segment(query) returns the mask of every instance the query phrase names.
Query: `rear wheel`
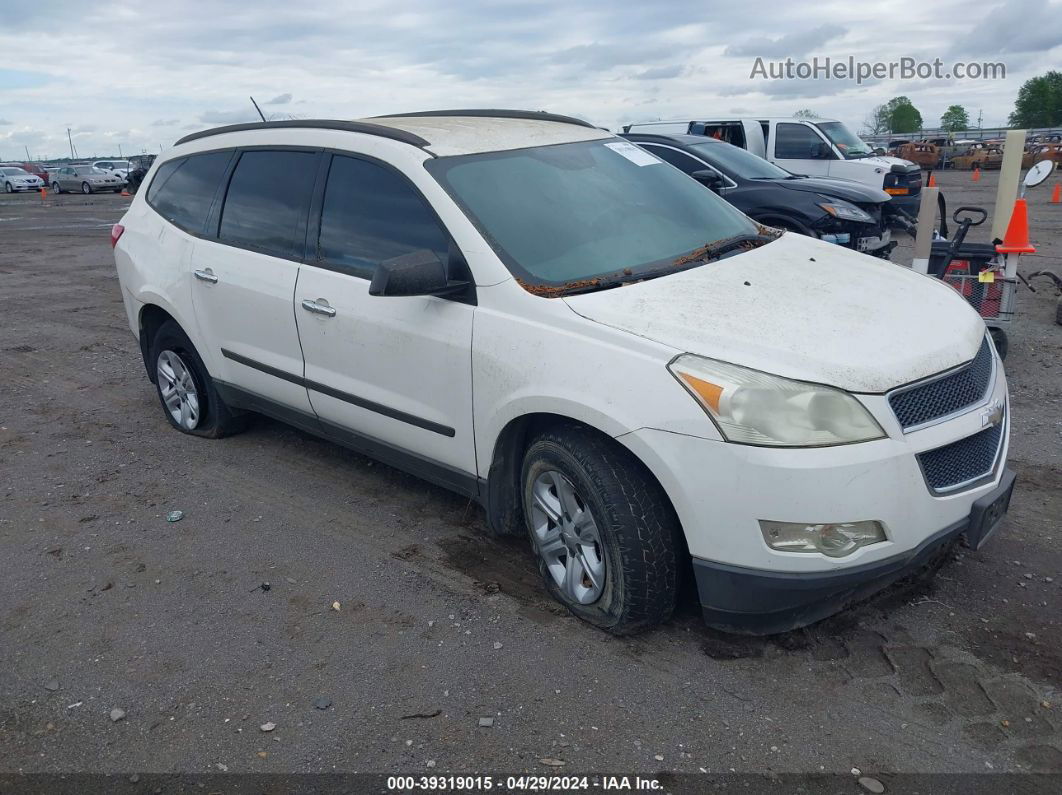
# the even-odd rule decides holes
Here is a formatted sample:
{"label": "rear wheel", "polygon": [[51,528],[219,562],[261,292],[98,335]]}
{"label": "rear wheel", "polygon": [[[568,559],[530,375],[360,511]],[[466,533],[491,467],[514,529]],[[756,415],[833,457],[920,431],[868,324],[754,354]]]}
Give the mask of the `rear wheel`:
{"label": "rear wheel", "polygon": [[171,426],[184,433],[211,438],[218,438],[242,430],[245,425],[245,417],[233,413],[218,395],[212,379],[191,342],[178,324],[173,321],[168,321],[159,328],[152,345],[151,361],[158,395],[166,417]]}
{"label": "rear wheel", "polygon": [[659,485],[631,454],[614,441],[581,426],[569,425],[553,429],[539,436],[526,451],[522,471],[523,506],[529,535],[547,591],[578,617],[613,634],[624,635],[648,629],[668,619],[674,610],[678,585],[676,545],[679,529],[673,510]]}

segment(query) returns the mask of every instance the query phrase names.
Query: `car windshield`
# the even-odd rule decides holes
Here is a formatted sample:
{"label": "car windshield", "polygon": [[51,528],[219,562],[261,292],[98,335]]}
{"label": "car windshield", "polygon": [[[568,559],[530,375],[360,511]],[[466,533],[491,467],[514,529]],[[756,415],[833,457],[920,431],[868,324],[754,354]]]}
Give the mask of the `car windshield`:
{"label": "car windshield", "polygon": [[8,176],[29,176],[28,172],[21,168],[11,167],[7,167],[2,169],[2,173]]}
{"label": "car windshield", "polygon": [[840,151],[848,159],[855,159],[872,155],[871,147],[855,135],[842,122],[816,122],[815,124]]}
{"label": "car windshield", "polygon": [[514,275],[537,286],[563,291],[611,286],[699,264],[702,249],[711,244],[760,235],[755,223],[692,179],[629,142],[607,139],[496,152],[437,158],[424,165],[456,201]]}
{"label": "car windshield", "polygon": [[786,179],[792,177],[791,173],[743,149],[722,142],[718,143],[703,143],[693,144],[688,147],[712,165],[732,176],[748,180],[757,179]]}

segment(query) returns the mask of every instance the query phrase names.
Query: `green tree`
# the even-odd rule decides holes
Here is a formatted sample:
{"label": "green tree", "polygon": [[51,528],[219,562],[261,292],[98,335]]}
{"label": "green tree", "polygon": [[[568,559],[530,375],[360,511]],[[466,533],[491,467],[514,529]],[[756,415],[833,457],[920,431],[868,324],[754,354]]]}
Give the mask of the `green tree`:
{"label": "green tree", "polygon": [[941,126],[944,131],[955,132],[968,129],[970,124],[968,114],[964,107],[960,105],[950,105],[941,117]]}
{"label": "green tree", "polygon": [[1062,72],[1050,71],[1043,75],[1029,79],[1020,87],[1015,104],[1015,108],[1008,118],[1011,126],[1021,128],[1049,127],[1062,125]]}
{"label": "green tree", "polygon": [[922,117],[920,113],[906,96],[899,96],[891,100],[882,107],[882,113],[887,123],[888,129],[892,132],[901,134],[915,132],[922,128]]}
{"label": "green tree", "polygon": [[794,118],[809,119],[816,119],[821,117],[817,113],[809,109],[804,108],[797,111],[793,114]]}

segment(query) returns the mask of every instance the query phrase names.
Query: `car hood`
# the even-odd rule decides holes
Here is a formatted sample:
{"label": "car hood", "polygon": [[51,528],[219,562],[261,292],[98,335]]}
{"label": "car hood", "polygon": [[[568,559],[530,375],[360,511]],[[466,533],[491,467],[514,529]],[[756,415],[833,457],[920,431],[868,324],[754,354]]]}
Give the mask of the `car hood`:
{"label": "car hood", "polygon": [[893,264],[804,236],[789,233],[757,249],[671,275],[608,290],[563,298],[576,313],[590,320],[661,343],[676,350],[714,358],[795,379],[826,384],[854,392],[877,394],[953,367],[974,358],[985,334],[984,322],[951,286]]}
{"label": "car hood", "polygon": [[869,163],[882,168],[887,172],[895,165],[901,165],[910,170],[914,168],[918,168],[915,164],[908,160],[887,155],[880,156],[870,156],[850,162],[860,162]]}
{"label": "car hood", "polygon": [[825,195],[858,204],[875,203],[883,203],[890,200],[891,196],[879,188],[874,188],[864,184],[850,180],[835,178],[804,177],[795,179],[780,179],[774,183],[787,189]]}

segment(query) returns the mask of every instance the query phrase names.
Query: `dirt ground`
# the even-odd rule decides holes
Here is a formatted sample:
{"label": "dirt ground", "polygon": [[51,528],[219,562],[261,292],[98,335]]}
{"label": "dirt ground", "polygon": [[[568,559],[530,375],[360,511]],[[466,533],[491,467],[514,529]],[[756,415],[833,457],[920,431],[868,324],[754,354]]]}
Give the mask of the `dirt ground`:
{"label": "dirt ground", "polygon": [[[207,442],[169,429],[125,321],[107,233],[127,202],[119,196],[21,196],[0,200],[0,772],[520,772],[870,772],[886,783],[902,772],[1062,772],[1062,328],[1054,323],[1056,292],[1046,279],[1021,292],[1006,366],[1014,409],[1010,465],[1019,475],[1008,524],[980,553],[959,552],[930,583],[902,585],[811,629],[764,640],[730,636],[705,629],[692,606],[660,630],[631,639],[614,639],[574,620],[543,597],[525,542],[489,539],[480,508],[405,474],[264,418],[239,437]],[[1023,272],[1051,267],[1062,276],[1062,205],[1050,205],[1050,185],[1029,195],[1036,255],[1022,258]],[[993,203],[996,174],[972,184],[968,172],[938,175],[951,206]],[[184,511],[183,521],[166,522],[170,510]],[[909,243],[893,259],[910,261]]]}

